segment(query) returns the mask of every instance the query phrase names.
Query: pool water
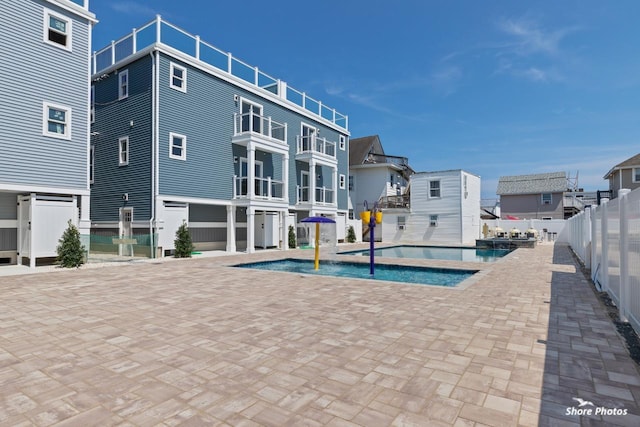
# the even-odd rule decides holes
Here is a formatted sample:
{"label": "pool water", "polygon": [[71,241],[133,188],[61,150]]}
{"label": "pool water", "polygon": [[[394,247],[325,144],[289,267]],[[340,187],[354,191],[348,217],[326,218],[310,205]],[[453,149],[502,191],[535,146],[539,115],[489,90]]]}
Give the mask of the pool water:
{"label": "pool water", "polygon": [[[405,266],[376,264],[373,279],[417,284],[453,287],[477,272],[473,270],[466,270]],[[371,279],[368,263],[336,262],[321,261],[319,270],[314,270],[314,260],[289,259],[259,262],[235,265],[235,267],[318,275],[342,277]]]}
{"label": "pool water", "polygon": [[[512,251],[508,249],[496,249],[474,248],[452,247],[420,246],[402,245],[375,249],[374,252],[375,257],[411,258],[422,259],[428,259],[449,260],[475,262],[494,262]],[[344,252],[338,253],[341,255],[361,255],[369,258],[369,250],[363,250]]]}

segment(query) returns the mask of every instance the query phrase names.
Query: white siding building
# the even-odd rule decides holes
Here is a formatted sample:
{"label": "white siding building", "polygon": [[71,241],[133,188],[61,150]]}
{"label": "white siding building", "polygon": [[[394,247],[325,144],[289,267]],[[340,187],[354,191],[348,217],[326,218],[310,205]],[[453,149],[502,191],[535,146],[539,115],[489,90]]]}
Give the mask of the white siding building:
{"label": "white siding building", "polygon": [[410,180],[410,205],[406,208],[385,209],[383,213],[382,242],[404,242],[450,244],[475,244],[475,239],[480,238],[480,177],[461,170],[414,173]]}

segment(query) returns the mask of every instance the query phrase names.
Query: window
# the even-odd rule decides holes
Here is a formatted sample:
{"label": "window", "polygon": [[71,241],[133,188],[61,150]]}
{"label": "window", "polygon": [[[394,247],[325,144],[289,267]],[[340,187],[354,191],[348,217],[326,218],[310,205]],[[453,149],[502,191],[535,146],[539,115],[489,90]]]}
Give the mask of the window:
{"label": "window", "polygon": [[119,138],[119,144],[118,142],[119,148],[119,166],[124,166],[129,164],[129,138],[127,135],[127,137],[123,137]]}
{"label": "window", "polygon": [[186,160],[186,136],[173,133],[170,133],[170,137],[169,156],[170,158],[182,160]]}
{"label": "window", "polygon": [[71,139],[71,109],[68,107],[44,102],[43,105],[43,135],[63,139]]}
{"label": "window", "polygon": [[241,102],[241,132],[251,132],[262,133],[262,106],[258,104],[253,103],[247,100],[243,99]]}
{"label": "window", "polygon": [[187,75],[187,71],[185,67],[180,66],[174,63],[170,63],[170,87],[177,90],[182,92],[186,92],[187,85],[187,81],[186,79]]}
{"label": "window", "polygon": [[640,182],[640,168],[633,168],[632,175],[633,173],[633,177],[632,181],[635,183],[636,183]]}
{"label": "window", "polygon": [[429,226],[432,227],[437,227],[438,223],[438,215],[430,215],[430,221]]}
{"label": "window", "polygon": [[542,204],[547,205],[552,203],[552,194],[550,193],[543,193],[542,196]]}
{"label": "window", "polygon": [[339,177],[339,188],[341,189],[345,189],[346,183],[346,178],[344,174],[340,174]]}
{"label": "window", "polygon": [[348,187],[349,191],[352,191],[354,188],[355,180],[354,182],[354,177],[353,175],[349,175],[348,178]]}
{"label": "window", "polygon": [[72,23],[69,19],[57,14],[52,11],[45,9],[44,18],[44,41],[55,46],[60,47],[71,52],[71,35]]}
{"label": "window", "polygon": [[349,209],[348,212],[348,218],[353,220],[355,218],[354,215],[354,211],[353,209]]}
{"label": "window", "polygon": [[94,123],[95,121],[95,86],[93,85],[91,86],[90,97],[90,123]]}
{"label": "window", "polygon": [[400,230],[404,230],[406,227],[406,217],[404,216],[398,216],[397,219],[397,229]]}
{"label": "window", "polygon": [[89,180],[90,184],[94,184],[95,153],[95,146],[91,144],[89,154]]}
{"label": "window", "polygon": [[339,149],[344,151],[346,148],[346,138],[344,135],[340,135],[339,138]]}
{"label": "window", "polygon": [[119,72],[118,77],[118,90],[119,96],[118,94],[119,99],[123,99],[128,97],[129,93],[129,87],[128,70],[124,70]]}
{"label": "window", "polygon": [[437,181],[430,181],[430,185],[429,189],[430,189],[429,197],[432,198],[437,198],[441,197],[440,184],[440,180],[435,180]]}

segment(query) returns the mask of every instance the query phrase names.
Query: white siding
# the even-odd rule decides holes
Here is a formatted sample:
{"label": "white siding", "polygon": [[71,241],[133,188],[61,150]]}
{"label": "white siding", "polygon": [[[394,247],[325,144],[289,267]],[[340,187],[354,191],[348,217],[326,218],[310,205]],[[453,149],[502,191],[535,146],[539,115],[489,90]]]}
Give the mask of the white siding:
{"label": "white siding", "polygon": [[363,209],[363,204],[365,200],[369,203],[369,208],[373,208],[373,203],[378,201],[382,197],[388,195],[390,174],[394,171],[385,165],[372,166],[363,168],[351,169],[350,173],[354,178],[354,189],[351,193],[351,200],[356,218]]}
{"label": "white siding", "polygon": [[[386,210],[383,219],[382,235],[383,241],[394,242],[413,242],[447,244],[466,244],[473,245],[479,233],[480,189],[480,178],[460,170],[422,173],[414,174],[411,179],[411,204],[410,210],[392,209]],[[430,198],[430,187],[428,183],[433,180],[440,180],[440,198]],[[404,230],[399,230],[397,226],[397,216],[406,216],[406,225]],[[430,226],[431,215],[438,215],[437,226]],[[465,199],[463,184],[465,174],[467,178],[467,195]]]}

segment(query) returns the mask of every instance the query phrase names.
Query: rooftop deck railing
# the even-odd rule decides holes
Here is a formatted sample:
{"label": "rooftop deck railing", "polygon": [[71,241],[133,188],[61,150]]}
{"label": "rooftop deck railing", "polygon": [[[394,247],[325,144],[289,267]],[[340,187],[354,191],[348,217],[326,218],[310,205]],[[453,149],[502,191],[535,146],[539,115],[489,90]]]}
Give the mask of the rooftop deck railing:
{"label": "rooftop deck railing", "polygon": [[68,0],[71,1],[73,3],[78,5],[88,10],[89,8],[89,0]]}
{"label": "rooftop deck railing", "polygon": [[[137,29],[133,29],[132,33],[95,52],[92,59],[92,67],[93,75],[102,72],[127,57],[155,44],[161,44],[177,50],[195,59],[257,87],[310,112],[344,129],[348,129],[348,117],[325,105],[321,101],[311,98],[305,93],[290,87],[284,82],[271,76],[233,56],[230,52],[225,52],[201,40],[199,36],[190,34],[157,16],[154,20]],[[75,0],[76,3],[84,0]]]}

